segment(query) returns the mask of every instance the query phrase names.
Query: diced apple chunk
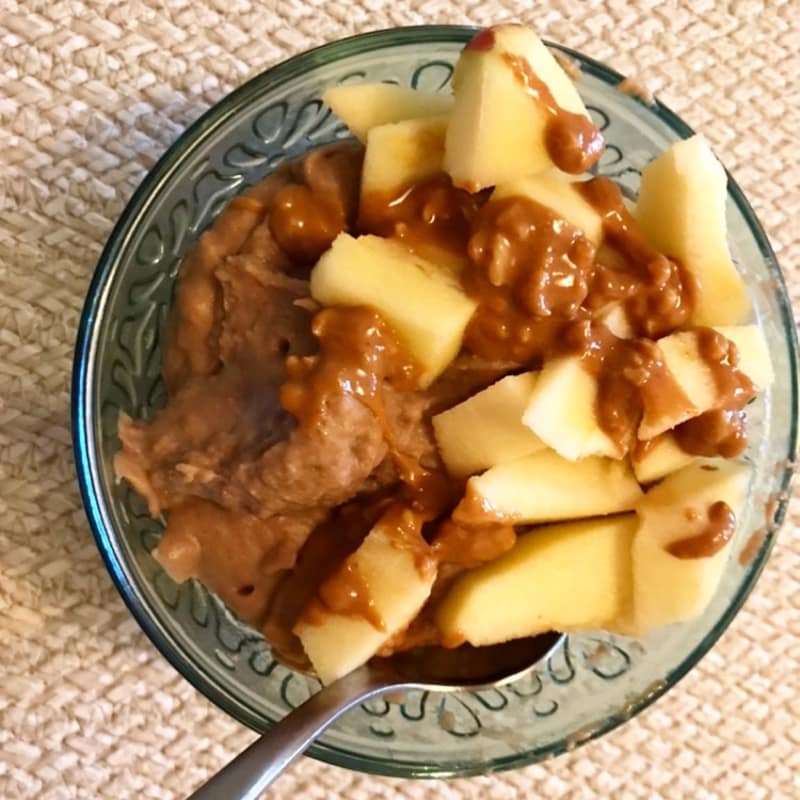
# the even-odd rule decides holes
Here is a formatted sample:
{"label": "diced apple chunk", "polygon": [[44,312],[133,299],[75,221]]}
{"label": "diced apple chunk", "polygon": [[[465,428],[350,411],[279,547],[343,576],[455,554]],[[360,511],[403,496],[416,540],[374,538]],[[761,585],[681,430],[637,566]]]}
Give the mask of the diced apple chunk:
{"label": "diced apple chunk", "polygon": [[[639,439],[648,440],[706,411],[720,407],[721,400],[712,370],[702,356],[698,334],[694,331],[681,331],[658,340],[664,363],[683,393],[686,402],[659,409],[656,415],[646,408],[638,433]],[[762,334],[756,325],[723,327],[716,330],[735,344],[740,341],[738,369],[752,380],[757,389],[765,388],[771,382],[773,375],[767,347]]]}
{"label": "diced apple chunk", "polygon": [[554,166],[546,145],[546,131],[551,115],[547,107],[530,93],[504,56],[516,57],[525,61],[537,78],[547,86],[557,104],[566,111],[589,116],[575,86],[540,39],[526,26],[509,24],[496,26],[482,33],[462,51],[457,64],[453,82],[455,101],[447,133],[444,166],[456,185],[474,191],[525,176],[547,171]]}
{"label": "diced apple chunk", "polygon": [[394,329],[409,352],[422,367],[420,382],[423,387],[429,385],[447,366],[458,353],[466,326],[477,304],[464,293],[452,272],[420,257],[395,242],[375,236],[364,236],[356,238],[342,232],[331,247],[320,259],[311,274],[311,293],[313,298],[324,305],[369,306],[378,311]]}
{"label": "diced apple chunk", "polygon": [[465,477],[500,463],[513,460],[545,448],[545,444],[520,421],[536,382],[537,373],[529,372],[524,374],[508,376],[452,408],[433,417],[432,424],[441,456],[449,472],[456,477]]}
{"label": "diced apple chunk", "polygon": [[596,519],[545,526],[521,535],[512,550],[496,560],[467,573],[456,581],[437,611],[436,623],[447,639],[464,639],[473,645],[487,645],[549,631],[580,631],[614,626],[616,620],[629,614],[631,587],[631,545],[638,522],[634,513],[605,519]]}
{"label": "diced apple chunk", "polygon": [[516,196],[524,197],[550,209],[584,234],[589,241],[598,246],[603,238],[603,220],[599,213],[583,196],[580,191],[580,183],[570,179],[562,173],[554,170],[543,174],[519,178],[499,185],[492,194],[493,199]]}
{"label": "diced apple chunk", "polygon": [[696,460],[697,456],[688,453],[679,446],[671,433],[664,433],[647,443],[648,445],[643,454],[637,458],[635,453],[631,459],[634,473],[638,481],[642,484],[652,483],[686,466]]}
{"label": "diced apple chunk", "polygon": [[631,510],[641,497],[642,492],[630,468],[625,462],[596,457],[584,458],[578,461],[568,461],[549,449],[538,453],[492,467],[480,476],[470,478],[467,484],[467,495],[455,512],[456,518],[462,509],[467,514],[477,506],[489,516],[501,517],[518,524],[528,524],[612,514]]}
{"label": "diced apple chunk", "polygon": [[735,344],[739,354],[739,369],[749,377],[758,391],[762,391],[773,383],[774,374],[767,344],[761,326],[756,324],[737,326],[718,326],[714,329]]}
{"label": "diced apple chunk", "polygon": [[444,149],[444,139],[448,121],[448,117],[434,117],[404,121],[378,126],[369,130],[362,173],[362,198],[374,193],[384,195],[402,192],[414,183],[441,172]]}
{"label": "diced apple chunk", "polygon": [[725,171],[702,136],[694,136],[689,139],[676,143],[643,170],[635,215],[648,239],[660,251],[680,261],[696,280],[698,289],[691,321],[695,325],[732,325],[745,322],[751,314],[751,304],[744,281],[732,261],[728,245],[726,217],[727,179]]}
{"label": "diced apple chunk", "polygon": [[751,470],[745,463],[720,460],[701,460],[668,476],[645,495],[637,507],[640,523],[633,542],[633,606],[634,626],[640,634],[653,627],[691,619],[703,613],[715,592],[731,548],[730,542],[715,554],[701,558],[679,558],[669,553],[667,548],[674,543],[700,534],[708,522],[708,512],[711,505],[722,500],[738,516],[744,505]]}
{"label": "diced apple chunk", "polygon": [[[432,561],[422,570],[416,562],[414,549],[396,544],[391,518],[387,514],[375,526],[339,571],[354,571],[369,594],[372,609],[382,623],[382,630],[363,617],[335,613],[325,610],[320,619],[303,616],[293,631],[299,638],[321,682],[328,684],[358,667],[374,655],[388,639],[406,627],[418,613],[429,596],[436,574]],[[419,547],[425,547],[419,522]],[[336,580],[337,573],[327,580]]]}
{"label": "diced apple chunk", "polygon": [[566,459],[575,460],[590,456],[605,456],[620,459],[624,454],[623,449],[601,429],[596,415],[597,379],[586,370],[578,356],[564,356],[547,361],[538,378],[522,420],[540,439]]}
{"label": "diced apple chunk", "polygon": [[672,402],[652,408],[645,405],[644,414],[638,432],[638,437],[643,440],[649,440],[702,413],[713,408],[717,400],[717,389],[712,371],[706,364],[700,352],[697,334],[693,330],[669,335],[658,341],[664,363],[683,396],[681,402]]}
{"label": "diced apple chunk", "polygon": [[453,105],[452,95],[422,91],[385,83],[368,83],[332,87],[323,92],[323,99],[356,137],[362,142],[366,142],[368,132],[375,127],[399,121],[445,115],[449,113]]}

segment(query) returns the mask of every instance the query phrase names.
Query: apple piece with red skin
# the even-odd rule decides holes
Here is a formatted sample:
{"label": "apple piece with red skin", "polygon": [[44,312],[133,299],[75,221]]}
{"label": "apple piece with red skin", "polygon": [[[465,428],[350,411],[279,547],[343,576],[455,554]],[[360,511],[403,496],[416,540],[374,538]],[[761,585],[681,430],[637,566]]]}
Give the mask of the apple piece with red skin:
{"label": "apple piece with red skin", "polygon": [[[542,41],[527,27],[516,24],[502,24],[480,32],[462,51],[455,69],[453,84],[455,101],[446,138],[444,167],[456,185],[473,192],[521,177],[542,173],[556,166],[571,172],[584,172],[591,163],[575,163],[572,143],[567,147],[555,148],[553,132],[561,130],[564,120],[581,129],[575,141],[584,135],[584,146],[592,150],[591,158],[598,158],[602,149],[602,138],[594,126],[575,86]],[[555,163],[569,154],[569,169],[565,162]]]}

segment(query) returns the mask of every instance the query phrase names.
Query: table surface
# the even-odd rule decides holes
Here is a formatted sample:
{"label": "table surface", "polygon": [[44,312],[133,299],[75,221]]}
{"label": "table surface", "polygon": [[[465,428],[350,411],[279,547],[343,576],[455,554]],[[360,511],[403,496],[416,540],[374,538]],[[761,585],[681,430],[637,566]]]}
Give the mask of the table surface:
{"label": "table surface", "polygon": [[[290,54],[359,31],[423,22],[486,24],[515,17],[531,24],[542,34],[636,76],[694,127],[704,132],[742,186],[770,235],[797,307],[800,300],[800,170],[796,140],[800,126],[800,1],[678,2],[674,0],[485,0],[140,0],[105,2],[0,0],[0,798],[179,798],[248,743],[253,735],[214,708],[165,662],[131,620],[101,563],[77,497],[70,446],[69,385],[72,349],[83,296],[102,244],[138,181],[183,128],[237,84]],[[735,622],[697,669],[645,713],[606,737],[545,765],[469,780],[420,782],[370,777],[303,759],[275,784],[274,796],[289,798],[599,798],[798,798],[800,792],[800,505],[795,500],[763,577]]]}

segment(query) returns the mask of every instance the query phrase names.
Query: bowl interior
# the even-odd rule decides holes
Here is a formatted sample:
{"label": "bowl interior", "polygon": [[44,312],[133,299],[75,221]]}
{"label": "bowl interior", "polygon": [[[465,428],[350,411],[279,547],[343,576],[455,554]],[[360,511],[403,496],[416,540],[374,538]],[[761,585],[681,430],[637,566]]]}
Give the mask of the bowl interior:
{"label": "bowl interior", "polygon": [[[423,27],[368,34],[319,48],[278,66],[235,91],[188,130],[147,177],[114,230],[94,276],[81,325],[74,378],[74,427],[79,479],[90,522],[112,576],[136,618],[163,654],[204,694],[243,723],[262,731],[315,690],[317,683],[274,662],[259,632],[238,622],[199,583],[174,584],[150,556],[163,525],[149,518],[142,500],[126,485],[114,482],[112,459],[119,446],[116,429],[119,412],[149,418],[165,402],[160,376],[160,346],[180,259],[232,196],[264,176],[281,161],[348,134],[319,99],[324,88],[333,84],[383,80],[430,90],[447,89],[458,52],[474,31],[455,27]],[[733,550],[737,555],[756,531],[766,535],[754,559],[743,565],[733,556],[711,606],[699,620],[658,631],[640,642],[601,633],[571,636],[537,673],[501,689],[449,696],[412,691],[400,703],[375,699],[346,715],[311,750],[311,755],[340,765],[383,774],[410,776],[451,776],[516,767],[567,750],[621,723],[673,685],[709,648],[731,620],[758,575],[783,515],[796,442],[797,360],[794,327],[782,277],[763,232],[738,187],[731,180],[728,208],[731,243],[736,262],[750,284],[757,315],[767,337],[777,378],[773,387],[750,408],[751,444],[747,454],[756,469]],[[570,52],[581,68],[580,90],[609,143],[598,170],[619,180],[630,197],[636,194],[642,167],[672,142],[692,132],[663,106],[650,107],[614,89],[621,77],[590,60]],[[779,501],[775,516],[768,507],[771,499]]]}

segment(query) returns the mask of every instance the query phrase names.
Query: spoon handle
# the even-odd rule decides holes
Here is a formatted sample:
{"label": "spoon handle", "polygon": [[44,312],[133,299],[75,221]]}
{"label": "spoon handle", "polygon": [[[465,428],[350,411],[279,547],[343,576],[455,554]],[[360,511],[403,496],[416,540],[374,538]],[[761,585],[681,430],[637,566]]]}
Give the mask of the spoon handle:
{"label": "spoon handle", "polygon": [[367,666],[349,674],[313,695],[255,741],[190,796],[189,800],[256,800],[267,787],[330,725],[351,708],[361,702],[396,687],[387,677]]}

